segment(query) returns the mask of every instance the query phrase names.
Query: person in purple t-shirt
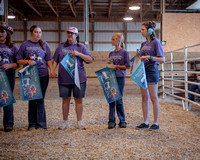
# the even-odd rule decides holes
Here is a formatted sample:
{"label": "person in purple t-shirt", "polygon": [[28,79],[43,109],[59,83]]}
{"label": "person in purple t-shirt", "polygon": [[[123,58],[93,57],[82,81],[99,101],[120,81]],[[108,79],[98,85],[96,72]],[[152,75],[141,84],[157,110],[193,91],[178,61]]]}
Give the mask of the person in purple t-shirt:
{"label": "person in purple t-shirt", "polygon": [[159,73],[158,69],[158,65],[165,62],[165,58],[163,50],[160,41],[155,37],[155,33],[154,31],[156,24],[153,22],[147,22],[142,24],[141,30],[142,36],[146,38],[146,41],[141,44],[140,52],[140,56],[137,52],[136,56],[138,56],[143,62],[144,60],[146,76],[148,87],[145,91],[141,86],[140,88],[142,96],[142,107],[143,111],[144,123],[140,124],[137,128],[142,129],[149,128],[148,116],[149,110],[149,95],[153,105],[154,122],[152,126],[151,124],[150,130],[155,130],[159,129],[158,119],[159,111],[158,90]]}
{"label": "person in purple t-shirt", "polygon": [[[129,56],[128,52],[124,49],[123,36],[123,34],[119,33],[117,33],[112,36],[112,45],[115,46],[115,50],[109,53],[109,59],[112,63],[113,61],[113,65],[108,68],[110,68],[115,70],[116,78],[118,83],[119,89],[122,95],[123,95],[123,91],[125,83],[126,71],[126,69],[130,68],[130,63]],[[115,127],[116,126],[115,119],[115,105],[118,117],[120,121],[118,125],[119,125],[120,128],[126,128],[125,114],[124,112],[123,101],[121,98],[119,101],[113,102],[109,104],[109,114],[108,129],[111,129]]]}
{"label": "person in purple t-shirt", "polygon": [[41,28],[35,25],[33,25],[30,29],[31,39],[26,41],[22,43],[19,49],[17,56],[17,62],[22,65],[27,66],[25,65],[29,65],[33,66],[37,63],[38,70],[41,87],[43,98],[41,99],[33,100],[29,101],[28,120],[29,123],[28,130],[39,129],[39,128],[46,129],[47,127],[46,120],[46,116],[44,100],[45,95],[49,80],[49,75],[48,66],[50,70],[50,77],[53,77],[52,58],[51,52],[47,42],[41,40],[42,33]]}
{"label": "person in purple t-shirt", "polygon": [[[0,68],[5,70],[12,92],[13,92],[15,83],[15,70],[16,70],[18,66],[16,62],[17,62],[16,55],[17,55],[18,47],[12,42],[11,35],[13,32],[13,31],[12,27],[6,26],[8,25],[4,22],[0,22]],[[5,132],[9,132],[13,130],[14,121],[13,108],[13,104],[11,105],[6,106],[2,109],[4,110],[3,120],[4,130]]]}
{"label": "person in purple t-shirt", "polygon": [[[82,117],[83,107],[82,100],[85,95],[86,83],[86,73],[85,71],[83,62],[90,63],[94,62],[93,61],[93,57],[92,56],[87,49],[83,44],[79,43],[79,38],[78,29],[75,27],[70,27],[66,30],[67,36],[67,41],[65,42],[60,43],[56,50],[54,55],[53,57],[54,61],[53,65],[54,71],[59,63],[58,77],[59,93],[62,98],[62,102],[63,118],[64,122],[63,123],[59,128],[60,129],[65,129],[65,128],[70,126],[70,122],[68,121],[69,107],[70,107],[71,93],[73,90],[73,96],[75,101],[77,118],[77,128],[82,129],[86,129],[82,121]],[[65,69],[60,63],[62,60],[69,53],[71,57],[76,56],[80,83],[80,89],[76,86],[73,80],[66,70]]]}

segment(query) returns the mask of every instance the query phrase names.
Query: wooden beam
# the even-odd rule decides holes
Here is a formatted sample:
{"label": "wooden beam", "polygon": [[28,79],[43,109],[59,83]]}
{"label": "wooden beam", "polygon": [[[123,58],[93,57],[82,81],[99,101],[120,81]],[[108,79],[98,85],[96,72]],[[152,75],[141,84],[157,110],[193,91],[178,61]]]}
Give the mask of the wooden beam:
{"label": "wooden beam", "polygon": [[60,20],[56,21],[58,22],[58,33],[57,31],[58,34],[58,39],[60,44],[61,40],[61,21]]}
{"label": "wooden beam", "polygon": [[94,19],[93,15],[92,2],[92,0],[89,0],[90,13],[92,19],[93,17]]}
{"label": "wooden beam", "polygon": [[165,8],[168,9],[178,0],[175,0],[169,4],[170,5]]}
{"label": "wooden beam", "polygon": [[91,50],[95,50],[94,49],[95,42],[94,44],[95,37],[95,33],[94,29],[95,31],[94,21],[90,22],[92,23],[92,30],[90,31],[91,33],[91,42],[92,40]]}
{"label": "wooden beam", "polygon": [[146,9],[142,16],[144,17],[147,13],[147,12],[151,10],[153,5],[156,1],[157,0],[152,0],[151,5],[147,8],[149,9]]}
{"label": "wooden beam", "polygon": [[23,29],[24,37],[24,41],[28,40],[27,39],[27,21],[23,21]]}
{"label": "wooden beam", "polygon": [[42,14],[38,11],[37,10],[32,4],[29,4],[31,3],[27,0],[24,0],[25,3],[31,8],[41,17],[42,17]]}
{"label": "wooden beam", "polygon": [[123,27],[124,31],[123,35],[124,33],[124,39],[125,49],[127,49],[127,22],[123,22]]}
{"label": "wooden beam", "polygon": [[108,16],[109,19],[110,17],[112,6],[112,0],[110,0],[109,3]]}
{"label": "wooden beam", "polygon": [[46,2],[52,10],[56,15],[58,18],[59,16],[59,15],[55,10],[51,3],[50,4],[49,0],[45,0]]}
{"label": "wooden beam", "polygon": [[19,14],[23,17],[25,17],[24,14],[14,7],[12,5],[8,4],[9,7]]}
{"label": "wooden beam", "polygon": [[75,18],[76,16],[77,18],[77,16],[73,7],[71,3],[71,0],[68,0],[68,3]]}
{"label": "wooden beam", "polygon": [[[62,10],[60,10],[62,9],[58,10],[62,12],[67,10],[71,7],[67,7]],[[79,1],[80,3],[80,0],[78,0],[72,4],[74,4],[74,6],[76,6]],[[58,5],[56,6],[58,7],[62,7],[63,5],[62,6]]]}
{"label": "wooden beam", "polygon": [[[69,22],[83,22],[83,18],[75,18],[59,17],[60,18],[54,17],[29,17],[28,20],[31,21],[55,21],[59,20]],[[90,23],[93,20],[95,21],[93,22],[121,22],[122,20],[122,18],[94,18],[92,19],[90,19]],[[139,19],[135,19],[134,22],[140,22],[142,21],[138,18]],[[143,21],[149,21],[149,19],[145,18],[143,18]],[[152,21],[159,21],[155,18],[154,18],[152,19],[150,20]]]}

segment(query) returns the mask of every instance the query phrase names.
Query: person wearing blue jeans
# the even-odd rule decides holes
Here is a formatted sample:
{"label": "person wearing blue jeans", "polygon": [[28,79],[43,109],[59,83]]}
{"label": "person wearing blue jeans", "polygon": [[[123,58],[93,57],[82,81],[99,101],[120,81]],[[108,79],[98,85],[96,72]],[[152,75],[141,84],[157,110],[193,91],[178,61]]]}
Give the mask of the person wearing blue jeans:
{"label": "person wearing blue jeans", "polygon": [[[8,26],[7,25],[5,22],[0,22],[0,68],[4,70],[5,70],[12,92],[13,92],[15,83],[15,70],[16,70],[18,66],[17,64],[16,55],[18,51],[18,47],[12,42],[11,35],[13,32],[13,31],[12,27]],[[9,105],[4,107],[3,108],[4,113],[3,116],[3,120],[4,130],[5,132],[9,132],[13,130],[14,122],[13,105]]]}
{"label": "person wearing blue jeans", "polygon": [[[110,103],[109,106],[109,122],[111,128],[112,128],[111,126],[115,126],[116,125],[115,120],[115,106],[116,104],[116,108],[117,114],[118,116],[120,121],[119,126],[124,126],[124,127],[126,126],[125,117],[123,102],[123,99],[121,99],[115,102]],[[120,92],[121,92],[121,93],[123,97],[123,92],[125,81],[125,77],[118,77],[117,80]]]}
{"label": "person wearing blue jeans", "polygon": [[[13,104],[6,106],[3,108],[4,112],[3,119],[4,131],[7,132],[11,131],[13,130],[14,122],[13,106]],[[15,84],[15,72],[10,74],[6,72],[7,76],[10,86],[12,92],[13,92]]]}
{"label": "person wearing blue jeans", "polygon": [[[123,38],[123,34],[119,33],[117,33],[112,36],[112,45],[115,46],[115,50],[109,53],[109,60],[113,62],[112,66],[108,68],[115,70],[116,77],[121,95],[123,95],[123,91],[125,83],[126,71],[130,66],[129,54],[128,53],[124,48]],[[124,109],[123,103],[123,99],[118,100],[109,104],[109,114],[108,129],[111,129],[115,127],[116,126],[115,119],[115,105],[118,117],[120,121],[118,125],[119,125],[120,128],[126,128],[125,114]]]}
{"label": "person wearing blue jeans", "polygon": [[[199,83],[199,85],[192,84],[190,85],[190,89],[189,90],[193,92],[196,92],[196,89],[198,89],[198,93],[200,94],[200,78],[200,74],[197,74],[197,80],[196,80],[193,82]],[[189,93],[188,96],[189,94],[189,99],[193,101],[194,101],[195,95]]]}

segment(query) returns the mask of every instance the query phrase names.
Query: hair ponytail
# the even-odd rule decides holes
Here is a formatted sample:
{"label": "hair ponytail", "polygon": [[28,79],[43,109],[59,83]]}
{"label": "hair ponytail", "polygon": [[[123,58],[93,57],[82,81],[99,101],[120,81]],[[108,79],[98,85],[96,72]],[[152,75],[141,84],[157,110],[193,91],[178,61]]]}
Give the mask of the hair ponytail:
{"label": "hair ponytail", "polygon": [[125,48],[124,39],[124,37],[122,33],[117,33],[112,36],[116,36],[117,39],[120,40],[120,46],[121,48]]}
{"label": "hair ponytail", "polygon": [[122,41],[120,47],[123,48],[125,48],[125,43],[123,42]]}
{"label": "hair ponytail", "polygon": [[40,38],[39,43],[40,45],[43,50],[45,50],[44,45],[44,43]]}

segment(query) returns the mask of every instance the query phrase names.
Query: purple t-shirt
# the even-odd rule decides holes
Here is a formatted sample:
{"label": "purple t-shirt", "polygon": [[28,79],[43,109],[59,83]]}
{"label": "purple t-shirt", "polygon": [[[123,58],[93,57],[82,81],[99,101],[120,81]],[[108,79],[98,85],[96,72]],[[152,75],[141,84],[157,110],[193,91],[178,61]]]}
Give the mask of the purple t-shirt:
{"label": "purple t-shirt", "polygon": [[[129,53],[124,49],[122,49],[118,51],[114,51],[110,52],[109,57],[112,61],[114,65],[124,65],[130,67]],[[116,69],[115,71],[116,77],[125,77],[127,72],[126,73],[126,69]]]}
{"label": "purple t-shirt", "polygon": [[[162,46],[159,40],[155,38],[155,39],[150,42],[146,41],[141,44],[140,53],[141,56],[145,56],[147,55],[159,57],[163,57],[165,56],[163,51]],[[149,60],[144,60],[145,68],[151,65],[157,64],[158,65],[161,63]]]}
{"label": "purple t-shirt", "polygon": [[[2,43],[0,43],[0,66],[1,66],[8,63],[17,63],[17,61],[16,56],[18,51],[18,47],[15,45],[14,44],[12,48],[9,48],[6,44]],[[6,70],[6,72],[7,74],[11,73],[15,73],[15,69],[10,69]]]}
{"label": "purple t-shirt", "polygon": [[47,42],[43,41],[44,43],[43,45],[45,50],[43,50],[39,43],[40,42],[33,42],[29,40],[22,43],[20,47],[17,55],[17,59],[34,60],[37,64],[39,75],[39,77],[43,77],[47,75],[48,75],[48,68],[47,61],[51,60],[52,59],[52,55],[49,47]]}
{"label": "purple t-shirt", "polygon": [[[56,63],[60,63],[62,60],[66,55],[68,53],[71,51],[77,51],[83,54],[88,55],[93,58],[92,56],[87,49],[83,44],[79,43],[79,45],[77,44],[70,45],[66,47],[64,46],[65,44],[65,42],[61,42],[63,43],[60,43],[56,50],[54,55],[53,58]],[[74,84],[74,82],[70,75],[68,73],[61,64],[59,64],[58,79],[58,84]],[[79,76],[80,83],[82,83],[86,81],[87,80],[83,62],[84,60],[78,56],[77,57],[77,61]]]}

